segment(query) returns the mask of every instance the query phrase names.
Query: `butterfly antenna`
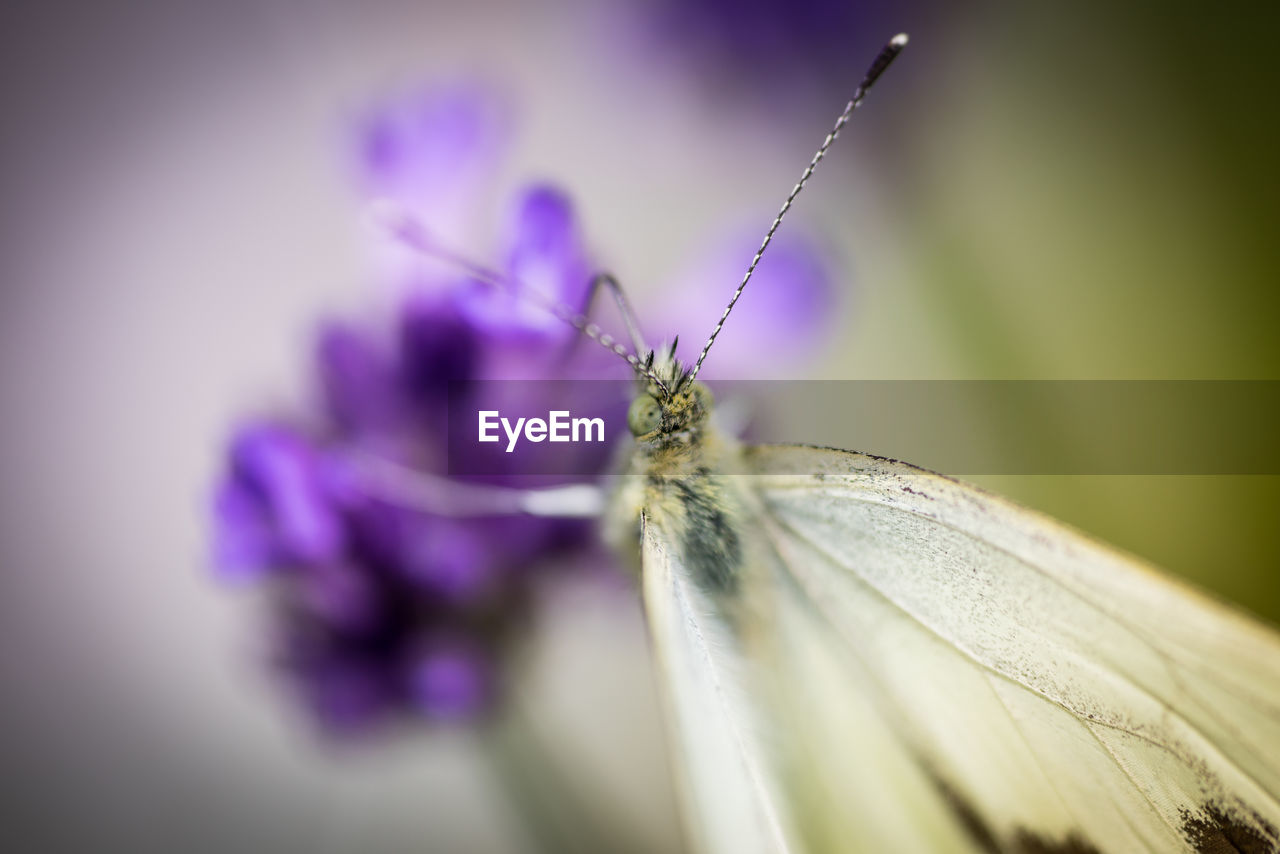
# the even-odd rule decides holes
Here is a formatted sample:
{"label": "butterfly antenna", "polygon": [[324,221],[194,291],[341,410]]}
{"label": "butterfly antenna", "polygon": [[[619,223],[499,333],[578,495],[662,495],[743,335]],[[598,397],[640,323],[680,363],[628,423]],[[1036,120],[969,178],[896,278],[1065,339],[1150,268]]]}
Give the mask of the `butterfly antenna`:
{"label": "butterfly antenna", "polygon": [[889,66],[908,42],[908,36],[904,33],[895,36],[882,48],[854,92],[852,97],[782,205],[748,267],[743,278],[706,343],[703,347],[693,368],[689,373],[686,381],[690,382],[696,379],[704,360],[733,308],[745,289],[765,251],[771,242],[783,219],[820,162],[871,87]]}
{"label": "butterfly antenna", "polygon": [[[504,290],[513,296],[527,298],[579,332],[621,358],[639,375],[656,384],[664,394],[669,394],[669,387],[652,368],[652,351],[646,362],[638,353],[632,353],[612,335],[593,322],[584,314],[496,270],[486,267],[440,245],[432,239],[425,227],[406,211],[398,210],[389,213],[385,210],[376,212],[377,224],[387,229],[396,239],[420,254],[452,265],[481,281]],[[638,331],[631,330],[634,339],[638,341]]]}

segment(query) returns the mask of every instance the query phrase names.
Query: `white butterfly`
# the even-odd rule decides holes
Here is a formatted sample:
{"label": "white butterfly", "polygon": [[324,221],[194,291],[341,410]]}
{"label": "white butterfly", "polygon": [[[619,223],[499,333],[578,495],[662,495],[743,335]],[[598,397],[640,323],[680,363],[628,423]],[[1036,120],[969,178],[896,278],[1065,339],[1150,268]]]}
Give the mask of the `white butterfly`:
{"label": "white butterfly", "polygon": [[668,698],[690,829],[700,851],[1010,851],[1014,852],[1277,851],[1280,834],[1280,636],[1239,614],[1053,522],[969,486],[895,461],[849,452],[799,446],[742,447],[713,429],[706,390],[672,376],[673,394],[660,400],[660,427],[640,434],[630,476],[623,477],[614,511],[615,531],[639,521],[644,600]]}
{"label": "white butterfly", "polygon": [[[1280,852],[1280,634],[1055,522],[974,488],[900,462],[852,452],[801,446],[744,446],[714,425],[711,394],[695,377],[784,214],[864,94],[907,41],[900,35],[885,48],[793,190],[696,363],[686,370],[671,352],[643,359],[606,339],[644,377],[628,419],[636,444],[626,473],[616,477],[606,517],[613,539],[639,555],[643,599],[663,680],[689,834],[696,848],[705,852],[896,851],[1057,852]],[[600,511],[600,497],[582,486],[502,496],[511,512],[583,516]],[[402,491],[435,508],[490,505],[497,492],[468,496],[418,482]],[[603,338],[584,318],[556,311],[593,338]]]}
{"label": "white butterfly", "polygon": [[742,447],[712,426],[710,392],[696,381],[697,372],[779,222],[862,96],[906,42],[900,35],[886,47],[788,199],[696,364],[686,372],[671,356],[654,368],[628,419],[637,446],[610,513],[616,539],[639,536],[643,597],[667,693],[691,834],[704,851],[943,851],[1085,852],[1280,851],[1280,635],[1049,520],[968,486],[899,462],[845,451],[797,446]]}

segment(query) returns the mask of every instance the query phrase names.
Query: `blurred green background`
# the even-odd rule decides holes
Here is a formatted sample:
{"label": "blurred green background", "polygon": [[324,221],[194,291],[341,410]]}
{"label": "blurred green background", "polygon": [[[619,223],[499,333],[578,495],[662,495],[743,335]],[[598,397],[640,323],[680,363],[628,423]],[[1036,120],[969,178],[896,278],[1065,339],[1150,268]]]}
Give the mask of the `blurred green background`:
{"label": "blurred green background", "polygon": [[[854,132],[876,151],[875,203],[844,221],[862,293],[851,333],[824,375],[876,378],[1040,379],[1274,379],[1280,376],[1280,163],[1280,116],[1274,95],[1280,88],[1275,10],[1263,5],[1060,3],[1003,3],[945,9],[946,22],[926,19],[900,63],[874,96],[890,102],[891,128],[869,108]],[[976,477],[976,481],[1194,580],[1273,622],[1280,622],[1280,484],[1275,476]],[[1070,459],[1088,459],[1089,447],[1073,442],[1072,412],[1048,408],[1021,429],[1055,435]],[[866,167],[840,151],[843,169]],[[1196,425],[1170,424],[1170,432]]]}

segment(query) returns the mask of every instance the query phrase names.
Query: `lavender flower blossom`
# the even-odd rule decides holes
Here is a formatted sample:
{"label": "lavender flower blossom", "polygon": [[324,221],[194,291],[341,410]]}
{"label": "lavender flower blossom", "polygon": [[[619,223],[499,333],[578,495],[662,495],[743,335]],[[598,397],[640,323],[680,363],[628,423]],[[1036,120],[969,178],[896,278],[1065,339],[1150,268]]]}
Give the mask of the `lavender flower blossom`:
{"label": "lavender flower blossom", "polygon": [[[703,376],[707,379],[781,379],[795,376],[801,365],[811,360],[830,337],[835,287],[826,254],[814,239],[786,228],[779,232],[760,262],[744,296],[734,308],[732,334],[717,339],[714,359],[708,360]],[[723,311],[725,302],[760,243],[758,227],[731,233],[718,240],[709,241],[706,250],[685,270],[678,275],[669,289],[681,299],[666,301],[659,317],[660,328],[710,328]],[[707,283],[724,283],[719,287],[707,287]]]}
{"label": "lavender flower blossom", "polygon": [[[567,366],[562,357],[575,332],[537,305],[390,244],[384,254],[395,260],[380,270],[401,295],[389,321],[367,325],[339,318],[319,324],[314,353],[317,399],[313,411],[245,420],[233,433],[213,502],[213,563],[221,579],[267,582],[275,598],[276,661],[327,733],[365,733],[397,718],[466,722],[482,715],[500,698],[504,652],[528,621],[529,595],[542,574],[559,565],[605,562],[599,554],[590,522],[523,517],[452,518],[425,512],[371,493],[360,475],[360,461],[370,457],[441,477],[448,469],[446,402],[460,387],[493,379],[627,378],[628,366],[599,347],[583,345]],[[394,103],[368,118],[358,146],[361,182],[370,195],[392,199],[438,234],[459,237],[480,185],[507,141],[508,123],[494,98],[465,86]],[[553,187],[537,185],[516,193],[493,266],[525,287],[580,306],[595,268],[568,196]],[[803,241],[780,244],[772,268],[762,267],[757,290],[785,289],[792,312],[778,315],[768,334],[771,347],[790,338],[808,338],[826,306],[829,288],[818,257]],[[527,486],[519,455],[511,455],[510,469],[492,479]],[[713,264],[717,280],[700,283],[722,299],[739,270],[725,279]],[[603,446],[589,458],[589,471],[604,473],[611,453]]]}

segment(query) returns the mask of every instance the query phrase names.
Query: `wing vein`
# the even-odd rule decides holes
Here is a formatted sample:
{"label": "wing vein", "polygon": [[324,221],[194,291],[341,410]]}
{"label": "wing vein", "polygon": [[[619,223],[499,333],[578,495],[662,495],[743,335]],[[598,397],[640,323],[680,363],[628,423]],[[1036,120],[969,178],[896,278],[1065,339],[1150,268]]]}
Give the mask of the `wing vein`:
{"label": "wing vein", "polygon": [[[1149,630],[1139,625],[1123,611],[1109,607],[1104,600],[1096,597],[1087,588],[1069,584],[1043,567],[1024,560],[1007,548],[987,541],[988,546],[1008,556],[1036,573],[1077,600],[1105,615],[1145,642],[1146,647],[1163,660],[1176,680],[1177,673],[1167,652],[1154,642]],[[850,491],[840,493],[844,500],[883,507],[900,512],[928,519],[943,527],[965,536],[970,534],[959,526],[943,520],[936,515],[922,512],[884,500],[873,492],[858,493]],[[1280,715],[1280,706],[1273,705],[1253,696],[1239,698],[1267,714]],[[771,483],[770,489],[798,490],[815,488],[802,482],[788,483],[781,480]],[[1180,662],[1179,666],[1199,675],[1216,679],[1221,678],[1217,672],[1207,673],[1202,667]],[[960,484],[945,477],[920,470],[919,475],[939,478],[954,487]]]}
{"label": "wing vein", "polygon": [[1114,764],[1143,798],[1150,808],[1165,825],[1169,827],[1176,837],[1185,837],[1182,831],[1174,825],[1160,809],[1151,797],[1146,788],[1141,785],[1128,770],[1115,753],[1098,735],[1093,729],[1092,722],[1086,724],[1083,720],[1076,719],[1078,723],[1087,731],[1089,735],[1108,755]]}
{"label": "wing vein", "polygon": [[1081,827],[1086,826],[1075,813],[1067,799],[1063,795],[1053,778],[1044,767],[1037,753],[1033,747],[1021,724],[1005,700],[995,688],[992,682],[993,676],[990,672],[984,674],[984,683],[1005,714],[1035,765],[1050,788],[1058,799],[1064,810]]}

